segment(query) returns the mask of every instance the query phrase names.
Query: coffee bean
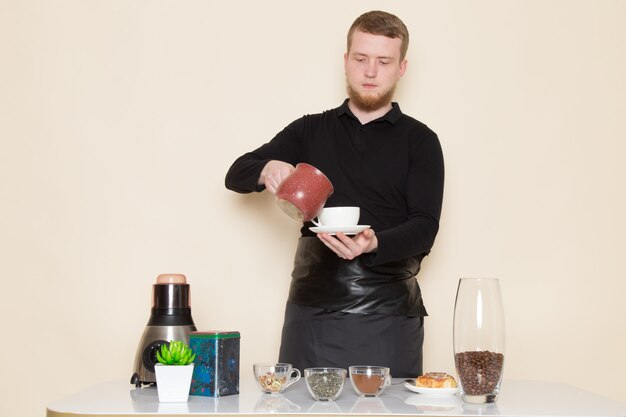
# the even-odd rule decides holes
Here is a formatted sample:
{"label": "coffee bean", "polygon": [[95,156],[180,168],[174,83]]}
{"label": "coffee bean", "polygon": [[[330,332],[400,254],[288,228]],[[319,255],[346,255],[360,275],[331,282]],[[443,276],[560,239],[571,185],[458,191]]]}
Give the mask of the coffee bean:
{"label": "coffee bean", "polygon": [[501,378],[502,373],[504,356],[500,353],[485,351],[469,351],[457,353],[455,357],[456,366],[462,388],[465,394],[474,395],[485,395],[493,392]]}

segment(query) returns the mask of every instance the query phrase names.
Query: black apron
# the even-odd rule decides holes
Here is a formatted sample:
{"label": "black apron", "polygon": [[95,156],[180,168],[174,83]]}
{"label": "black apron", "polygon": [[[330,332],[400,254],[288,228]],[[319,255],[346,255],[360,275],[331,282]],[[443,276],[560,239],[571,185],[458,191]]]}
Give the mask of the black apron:
{"label": "black apron", "polygon": [[301,371],[313,367],[335,367],[347,369],[353,365],[373,365],[390,367],[392,377],[414,378],[422,374],[422,352],[424,333],[424,317],[418,317],[347,313],[333,311],[287,303],[280,347],[279,362],[290,363]]}
{"label": "black apron", "polygon": [[396,315],[422,317],[427,315],[422,299],[420,289],[415,276],[419,272],[421,261],[425,254],[415,256],[401,260],[374,266],[366,265],[362,256],[349,260],[341,259],[316,237],[301,237],[296,252],[288,303],[341,312],[366,314]]}

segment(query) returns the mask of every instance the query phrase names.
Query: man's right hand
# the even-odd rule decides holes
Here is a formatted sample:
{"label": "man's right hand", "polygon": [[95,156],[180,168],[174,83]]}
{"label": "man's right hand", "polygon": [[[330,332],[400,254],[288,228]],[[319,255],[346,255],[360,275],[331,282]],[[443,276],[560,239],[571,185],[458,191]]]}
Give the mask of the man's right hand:
{"label": "man's right hand", "polygon": [[263,184],[270,193],[275,194],[277,188],[283,180],[295,170],[294,166],[286,162],[275,160],[270,160],[264,167],[258,180],[259,185]]}

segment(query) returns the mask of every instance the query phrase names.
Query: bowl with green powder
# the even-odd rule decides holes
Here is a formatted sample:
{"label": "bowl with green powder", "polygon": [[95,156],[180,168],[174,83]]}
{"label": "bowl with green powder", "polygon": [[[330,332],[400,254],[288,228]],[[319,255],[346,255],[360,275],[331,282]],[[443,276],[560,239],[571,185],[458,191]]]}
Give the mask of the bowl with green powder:
{"label": "bowl with green powder", "polygon": [[306,385],[311,396],[317,401],[333,401],[337,399],[342,392],[347,374],[346,370],[341,368],[320,367],[316,368],[308,368],[304,370]]}

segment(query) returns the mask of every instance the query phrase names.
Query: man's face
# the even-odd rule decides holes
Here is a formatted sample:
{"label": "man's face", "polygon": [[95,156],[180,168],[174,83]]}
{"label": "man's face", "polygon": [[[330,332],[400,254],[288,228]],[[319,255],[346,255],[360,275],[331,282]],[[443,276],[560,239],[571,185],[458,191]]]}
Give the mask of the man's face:
{"label": "man's face", "polygon": [[351,102],[362,110],[371,111],[387,106],[391,101],[397,83],[406,70],[407,60],[400,61],[401,47],[401,39],[397,38],[393,39],[385,36],[366,33],[358,30],[353,33],[350,49],[344,56],[344,62],[348,92]]}

